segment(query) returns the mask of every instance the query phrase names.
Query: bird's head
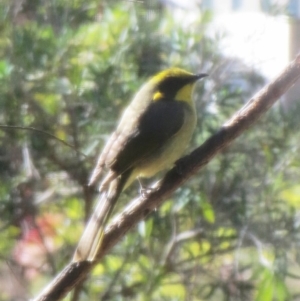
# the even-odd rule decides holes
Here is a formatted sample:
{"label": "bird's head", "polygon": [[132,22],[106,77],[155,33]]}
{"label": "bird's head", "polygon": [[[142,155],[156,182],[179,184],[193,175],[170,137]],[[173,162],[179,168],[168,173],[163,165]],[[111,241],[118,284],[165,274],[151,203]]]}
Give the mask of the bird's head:
{"label": "bird's head", "polygon": [[191,73],[179,68],[171,68],[158,73],[150,80],[155,86],[155,92],[153,98],[154,102],[162,99],[177,100],[191,102],[192,100],[192,94],[196,81],[208,75],[204,73],[195,74]]}

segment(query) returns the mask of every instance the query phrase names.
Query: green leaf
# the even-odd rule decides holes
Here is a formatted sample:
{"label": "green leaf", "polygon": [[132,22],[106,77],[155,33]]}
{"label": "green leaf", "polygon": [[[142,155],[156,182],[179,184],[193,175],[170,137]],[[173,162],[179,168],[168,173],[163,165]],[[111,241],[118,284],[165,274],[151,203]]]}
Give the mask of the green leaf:
{"label": "green leaf", "polygon": [[296,208],[300,208],[300,185],[294,185],[280,192],[280,197],[285,201],[292,206]]}
{"label": "green leaf", "polygon": [[60,95],[56,94],[37,93],[34,95],[34,99],[39,103],[40,103],[45,110],[47,112],[52,115],[56,115],[60,110],[62,105],[62,101]]}
{"label": "green leaf", "polygon": [[273,273],[266,269],[264,269],[261,276],[262,278],[259,283],[257,287],[257,291],[255,300],[258,301],[272,301],[273,296],[274,292],[273,281]]}
{"label": "green leaf", "polygon": [[8,63],[8,62],[4,60],[0,60],[0,79],[4,79],[4,78],[8,77],[13,69],[13,66]]}
{"label": "green leaf", "polygon": [[213,208],[210,203],[205,201],[206,202],[202,202],[200,206],[201,206],[203,215],[203,218],[208,222],[212,224],[215,222],[215,213],[213,209]]}

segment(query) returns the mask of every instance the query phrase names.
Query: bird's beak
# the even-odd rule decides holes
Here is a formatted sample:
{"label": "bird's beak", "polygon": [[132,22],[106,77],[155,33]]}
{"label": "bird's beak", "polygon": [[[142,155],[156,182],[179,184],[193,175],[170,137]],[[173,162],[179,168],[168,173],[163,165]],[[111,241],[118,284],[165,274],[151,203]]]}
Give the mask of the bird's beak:
{"label": "bird's beak", "polygon": [[206,73],[200,73],[195,75],[195,80],[198,80],[208,76],[208,74]]}

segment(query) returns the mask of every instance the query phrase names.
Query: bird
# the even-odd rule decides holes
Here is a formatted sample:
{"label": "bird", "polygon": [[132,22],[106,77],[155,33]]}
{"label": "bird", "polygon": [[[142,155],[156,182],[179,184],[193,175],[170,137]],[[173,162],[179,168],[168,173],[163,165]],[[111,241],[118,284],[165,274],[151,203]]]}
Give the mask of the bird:
{"label": "bird", "polygon": [[[206,73],[194,74],[180,68],[174,67],[159,72],[149,79],[138,91],[123,113],[118,125],[106,143],[100,155],[90,178],[88,185],[93,186],[100,182],[98,200],[93,213],[80,239],[73,257],[73,262],[88,261],[95,261],[102,242],[105,226],[120,195],[135,179],[151,177],[163,170],[171,168],[184,152],[190,140],[196,126],[197,118],[195,103],[192,96],[195,85],[197,81],[207,76]],[[101,176],[105,170],[106,174],[100,183]]]}

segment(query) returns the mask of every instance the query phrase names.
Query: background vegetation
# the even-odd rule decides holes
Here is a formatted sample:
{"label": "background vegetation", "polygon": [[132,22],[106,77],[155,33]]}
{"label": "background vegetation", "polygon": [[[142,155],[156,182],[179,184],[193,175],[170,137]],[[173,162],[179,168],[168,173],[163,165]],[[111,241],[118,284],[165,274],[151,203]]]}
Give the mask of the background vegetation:
{"label": "background vegetation", "polygon": [[[140,85],[155,72],[171,66],[178,66],[195,72],[204,71],[211,76],[197,87],[196,96],[199,122],[191,147],[198,145],[214,132],[266,82],[259,73],[233,58],[224,57],[217,38],[208,37],[207,32],[212,16],[209,12],[200,12],[194,20],[178,22],[181,16],[157,1],[86,1],[4,0],[0,4],[0,124],[11,127],[0,127],[0,210],[1,214],[0,265],[0,300],[27,300],[42,289],[70,259],[92,208],[92,201],[86,192],[85,184],[98,154],[121,112]],[[277,104],[260,122],[219,156],[136,229],[129,234],[96,268],[72,300],[295,300],[299,299],[300,255],[299,248],[300,206],[299,110],[296,105],[287,111]],[[116,211],[121,210],[130,197],[138,193],[137,185],[123,195]],[[47,132],[74,146],[70,147],[42,132]]]}

